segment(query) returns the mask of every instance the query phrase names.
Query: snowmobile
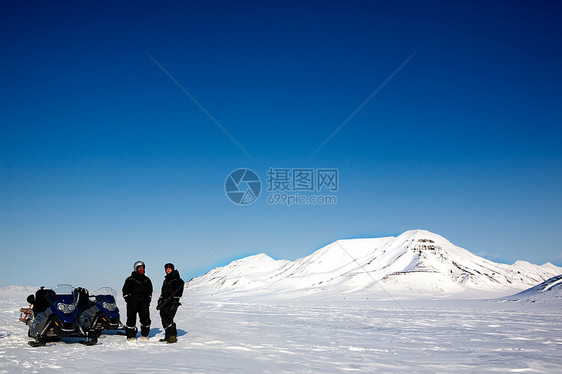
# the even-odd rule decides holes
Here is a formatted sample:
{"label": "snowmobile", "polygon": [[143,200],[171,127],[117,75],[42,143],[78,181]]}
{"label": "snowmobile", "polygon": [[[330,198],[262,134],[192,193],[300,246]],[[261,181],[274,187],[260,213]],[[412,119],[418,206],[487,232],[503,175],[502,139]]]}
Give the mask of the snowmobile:
{"label": "snowmobile", "polygon": [[116,301],[117,292],[111,288],[105,287],[92,292],[90,298],[97,310],[93,318],[92,326],[100,335],[102,330],[116,330],[123,329],[123,326],[120,321],[120,316]]}
{"label": "snowmobile", "polygon": [[46,289],[42,287],[33,295],[29,295],[27,300],[31,305],[32,318],[30,313],[21,311],[24,315],[24,321],[29,327],[28,336],[36,339],[27,343],[34,347],[46,345],[47,341],[57,341],[64,337],[73,336],[78,330],[78,314],[76,306],[76,300],[73,286],[66,284],[62,284],[52,289]]}
{"label": "snowmobile", "polygon": [[102,330],[116,330],[122,327],[119,317],[119,310],[117,307],[115,298],[116,293],[113,289],[106,287],[95,291],[90,295],[86,288],[77,287],[74,292],[77,301],[78,317],[78,327],[80,331],[80,336],[86,337],[86,341],[81,343],[88,345],[93,345],[97,344],[97,339],[101,334]]}

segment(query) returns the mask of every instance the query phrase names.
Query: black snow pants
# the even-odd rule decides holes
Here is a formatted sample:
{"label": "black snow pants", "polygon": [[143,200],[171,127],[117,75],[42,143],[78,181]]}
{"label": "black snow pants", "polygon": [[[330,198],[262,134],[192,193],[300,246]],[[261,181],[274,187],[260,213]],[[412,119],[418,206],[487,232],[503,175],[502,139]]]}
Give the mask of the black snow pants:
{"label": "black snow pants", "polygon": [[160,310],[160,314],[163,328],[165,329],[165,337],[172,336],[177,336],[177,331],[175,322],[173,320],[176,314],[177,310],[181,303],[175,301],[171,301]]}
{"label": "black snow pants", "polygon": [[141,328],[141,336],[147,337],[149,333],[151,323],[149,309],[149,302],[143,302],[135,303],[131,302],[127,304],[127,313],[126,334],[127,338],[131,337],[135,337],[137,333],[136,324],[136,316],[138,312]]}

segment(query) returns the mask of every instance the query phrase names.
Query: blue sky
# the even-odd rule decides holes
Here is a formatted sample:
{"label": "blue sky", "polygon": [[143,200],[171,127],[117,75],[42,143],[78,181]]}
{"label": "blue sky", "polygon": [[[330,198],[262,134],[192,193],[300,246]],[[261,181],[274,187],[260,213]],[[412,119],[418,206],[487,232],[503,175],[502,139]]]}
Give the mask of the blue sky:
{"label": "blue sky", "polygon": [[[174,262],[186,279],[247,255],[264,252],[275,258],[293,260],[307,255],[336,238],[393,236],[415,227],[430,230],[473,252],[496,261],[510,263],[516,260],[562,265],[560,241],[562,197],[562,105],[561,5],[556,1],[384,2],[373,1],[273,2],[41,2],[2,2],[0,19],[0,285],[71,283],[76,286],[120,288],[136,259],[147,262],[147,274],[159,283],[165,262]],[[240,207],[228,201],[223,183],[233,169],[250,168],[260,176],[265,189],[268,168],[338,168],[340,181],[336,205],[268,206],[266,190],[254,204]],[[343,127],[325,145],[318,149],[343,123]]]}

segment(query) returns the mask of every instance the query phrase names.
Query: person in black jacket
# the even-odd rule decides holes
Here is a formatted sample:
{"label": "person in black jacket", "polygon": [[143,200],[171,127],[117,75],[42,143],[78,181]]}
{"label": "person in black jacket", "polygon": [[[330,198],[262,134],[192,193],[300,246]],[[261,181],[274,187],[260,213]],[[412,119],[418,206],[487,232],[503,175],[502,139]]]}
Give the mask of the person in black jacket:
{"label": "person in black jacket", "polygon": [[136,316],[138,312],[141,329],[141,339],[147,340],[151,324],[149,308],[153,290],[152,282],[145,274],[145,264],[141,261],[137,261],[134,265],[134,270],[131,275],[126,279],[122,290],[124,298],[127,304],[127,312],[126,335],[129,340],[134,340],[138,331],[136,327]]}
{"label": "person in black jacket", "polygon": [[165,338],[159,340],[162,342],[173,343],[177,343],[177,332],[174,318],[178,308],[181,305],[179,301],[183,293],[184,286],[184,282],[180,277],[179,273],[171,263],[168,263],[164,266],[166,274],[163,282],[161,294],[158,303],[157,309],[159,309],[163,327],[165,331]]}

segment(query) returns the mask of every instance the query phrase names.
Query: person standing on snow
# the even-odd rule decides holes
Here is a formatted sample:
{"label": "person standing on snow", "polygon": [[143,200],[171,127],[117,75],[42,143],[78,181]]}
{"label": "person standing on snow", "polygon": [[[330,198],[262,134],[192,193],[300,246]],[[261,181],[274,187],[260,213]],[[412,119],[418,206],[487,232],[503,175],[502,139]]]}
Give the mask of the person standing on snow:
{"label": "person standing on snow", "polygon": [[181,305],[179,301],[183,293],[184,286],[184,282],[180,277],[179,272],[177,271],[172,263],[168,263],[164,266],[166,274],[162,286],[161,295],[159,299],[157,308],[160,312],[163,327],[165,331],[165,337],[159,341],[163,342],[172,343],[177,343],[177,334],[176,325],[173,320],[179,306]]}
{"label": "person standing on snow", "polygon": [[136,327],[136,316],[138,312],[141,329],[141,339],[147,340],[151,324],[149,308],[153,290],[152,282],[145,274],[145,264],[141,260],[134,263],[134,270],[131,275],[126,279],[122,290],[124,298],[127,304],[127,311],[126,334],[128,340],[135,340],[138,331]]}

